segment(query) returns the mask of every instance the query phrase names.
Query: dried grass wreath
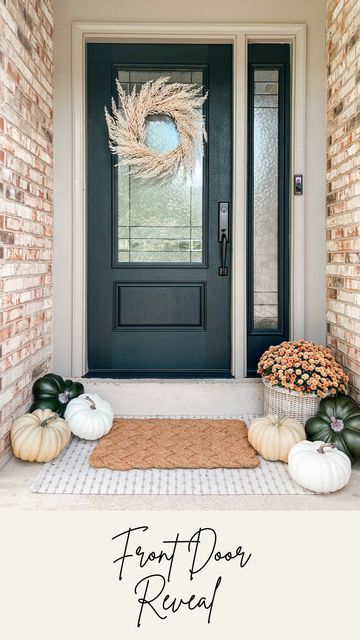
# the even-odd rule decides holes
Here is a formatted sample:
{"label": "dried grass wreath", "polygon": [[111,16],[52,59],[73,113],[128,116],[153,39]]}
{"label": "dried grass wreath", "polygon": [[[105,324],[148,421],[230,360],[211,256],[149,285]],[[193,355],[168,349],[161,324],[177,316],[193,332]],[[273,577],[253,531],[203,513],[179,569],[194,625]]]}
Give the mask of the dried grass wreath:
{"label": "dried grass wreath", "polygon": [[[105,106],[105,116],[109,133],[109,145],[111,152],[122,158],[118,163],[123,165],[128,164],[133,175],[149,178],[168,178],[182,167],[186,176],[190,174],[195,165],[196,159],[199,153],[203,154],[203,141],[207,139],[202,106],[208,95],[201,95],[203,87],[193,84],[168,83],[169,77],[161,77],[154,81],[149,81],[143,84],[137,94],[135,88],[128,95],[116,80],[120,108],[112,97],[112,116]],[[151,115],[166,115],[173,119],[177,130],[179,142],[176,148],[166,152],[162,152],[149,148],[146,144],[146,118]]]}

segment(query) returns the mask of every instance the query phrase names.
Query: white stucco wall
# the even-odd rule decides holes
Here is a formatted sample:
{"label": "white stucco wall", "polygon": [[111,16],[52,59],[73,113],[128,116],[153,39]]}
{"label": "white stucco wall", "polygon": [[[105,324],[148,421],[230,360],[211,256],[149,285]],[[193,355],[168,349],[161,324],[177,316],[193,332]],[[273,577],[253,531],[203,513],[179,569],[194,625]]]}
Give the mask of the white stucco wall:
{"label": "white stucco wall", "polygon": [[72,197],[71,188],[72,164],[71,64],[71,25],[72,21],[135,22],[304,23],[307,27],[307,88],[306,111],[305,226],[305,337],[321,342],[325,340],[325,102],[325,4],[322,0],[227,0],[217,3],[207,0],[182,0],[178,2],[167,0],[55,0],[55,135],[54,139],[55,209],[55,262],[54,271],[55,289],[54,312],[54,370],[65,375],[71,371],[71,302],[72,268]]}

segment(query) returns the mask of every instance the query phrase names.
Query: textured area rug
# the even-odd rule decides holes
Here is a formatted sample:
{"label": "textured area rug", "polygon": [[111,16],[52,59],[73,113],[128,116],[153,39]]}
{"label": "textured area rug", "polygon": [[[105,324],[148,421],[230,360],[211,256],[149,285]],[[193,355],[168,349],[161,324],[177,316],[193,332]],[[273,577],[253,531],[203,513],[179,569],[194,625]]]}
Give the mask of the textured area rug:
{"label": "textured area rug", "polygon": [[[47,494],[146,495],[303,495],[309,493],[291,480],[287,471],[287,465],[280,462],[268,462],[261,459],[258,467],[251,469],[159,469],[120,471],[112,471],[108,469],[92,469],[89,464],[89,458],[97,443],[74,438],[57,459],[44,465],[30,488],[31,492]],[[230,416],[234,419],[242,419],[249,424],[255,416],[248,415],[244,416]],[[214,416],[202,416],[207,419]]]}
{"label": "textured area rug", "polygon": [[136,469],[217,468],[252,468],[258,466],[259,461],[255,451],[248,441],[246,424],[243,420],[214,419],[124,419],[116,418],[110,432],[100,440],[89,459],[92,468],[105,468],[121,471]]}

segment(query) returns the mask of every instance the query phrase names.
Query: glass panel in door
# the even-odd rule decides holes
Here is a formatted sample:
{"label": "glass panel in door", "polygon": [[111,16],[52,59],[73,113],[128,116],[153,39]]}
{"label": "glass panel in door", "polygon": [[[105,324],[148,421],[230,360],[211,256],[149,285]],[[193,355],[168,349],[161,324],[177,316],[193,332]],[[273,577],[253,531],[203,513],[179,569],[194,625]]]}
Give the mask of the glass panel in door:
{"label": "glass panel in door", "polygon": [[248,338],[247,343],[248,375],[256,375],[257,363],[261,355],[270,345],[278,343],[289,338],[289,177],[290,153],[290,46],[286,44],[250,44],[249,49],[248,124],[248,261]]}
{"label": "glass panel in door", "polygon": [[253,319],[254,329],[278,329],[278,155],[279,103],[278,99],[279,69],[255,69],[253,87],[254,93],[253,122],[253,161],[254,183],[253,214],[253,277],[254,315]]}
{"label": "glass panel in door", "polygon": [[[132,176],[128,166],[120,163],[117,168],[118,180],[117,217],[117,262],[122,263],[196,263],[203,262],[203,159],[200,154],[191,177],[184,177],[182,170],[165,180],[150,180]],[[184,83],[191,83],[204,86],[204,74],[202,70],[190,69],[161,69],[138,69],[118,69],[118,79],[127,94],[134,89],[138,91],[143,83],[165,76],[170,78],[169,82]],[[169,116],[155,115],[146,118],[146,142],[149,147],[161,152],[171,151],[179,145],[179,138],[175,123]]]}

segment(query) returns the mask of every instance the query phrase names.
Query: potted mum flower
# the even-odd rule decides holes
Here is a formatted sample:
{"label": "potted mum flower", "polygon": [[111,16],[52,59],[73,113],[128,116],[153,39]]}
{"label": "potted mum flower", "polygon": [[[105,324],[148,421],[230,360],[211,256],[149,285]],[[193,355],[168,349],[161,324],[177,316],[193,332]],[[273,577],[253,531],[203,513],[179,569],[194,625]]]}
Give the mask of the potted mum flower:
{"label": "potted mum flower", "polygon": [[347,393],[348,377],[341,366],[336,361],[328,348],[309,341],[302,340],[294,342],[284,342],[279,345],[273,346],[263,353],[258,364],[258,372],[261,376],[264,384],[264,414],[284,415],[296,418],[303,423],[317,412],[321,399],[341,393]]}

